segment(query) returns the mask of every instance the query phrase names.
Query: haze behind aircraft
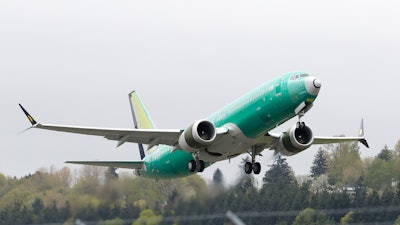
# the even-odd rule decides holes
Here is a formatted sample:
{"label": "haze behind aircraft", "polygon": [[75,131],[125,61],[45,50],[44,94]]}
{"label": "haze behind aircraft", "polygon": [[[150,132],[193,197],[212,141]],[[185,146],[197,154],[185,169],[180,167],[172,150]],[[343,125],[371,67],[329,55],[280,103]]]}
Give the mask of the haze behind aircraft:
{"label": "haze behind aircraft", "polygon": [[[155,179],[184,177],[202,171],[208,166],[215,162],[232,158],[245,153],[251,154],[251,162],[245,163],[244,170],[247,174],[254,173],[259,174],[262,166],[256,160],[256,156],[260,155],[263,150],[269,149],[286,156],[295,155],[307,149],[314,144],[323,144],[359,141],[368,148],[368,143],[364,137],[363,120],[357,137],[322,137],[314,136],[310,127],[301,121],[301,117],[312,107],[321,87],[321,80],[304,72],[292,72],[276,78],[265,83],[204,119],[197,120],[185,129],[156,129],[148,111],[135,91],[129,94],[135,129],[120,129],[85,127],[44,124],[37,123],[29,113],[20,105],[22,109],[34,128],[90,135],[102,136],[110,140],[116,140],[119,146],[127,142],[138,143],[141,157],[141,161],[67,161],[67,163],[134,169],[137,175]],[[295,116],[299,116],[298,122],[287,131],[279,134],[270,131]]]}

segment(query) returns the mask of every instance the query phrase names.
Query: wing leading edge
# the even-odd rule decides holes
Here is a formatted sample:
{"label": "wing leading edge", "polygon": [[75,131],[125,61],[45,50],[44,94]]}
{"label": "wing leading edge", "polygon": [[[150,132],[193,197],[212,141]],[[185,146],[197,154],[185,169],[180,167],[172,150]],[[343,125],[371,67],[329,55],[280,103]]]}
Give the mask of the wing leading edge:
{"label": "wing leading edge", "polygon": [[112,167],[130,169],[140,169],[143,167],[144,163],[144,161],[66,161],[65,163],[75,164],[88,165],[95,166]]}
{"label": "wing leading edge", "polygon": [[176,145],[180,135],[184,131],[179,129],[121,129],[105,128],[91,127],[69,126],[61,125],[45,124],[41,124],[37,122],[33,118],[24,108],[21,104],[19,104],[21,108],[34,128],[56,131],[72,133],[78,134],[82,134],[98,136],[102,136],[109,140],[115,140],[119,142],[130,142],[137,143],[154,145],[163,144],[172,146]]}

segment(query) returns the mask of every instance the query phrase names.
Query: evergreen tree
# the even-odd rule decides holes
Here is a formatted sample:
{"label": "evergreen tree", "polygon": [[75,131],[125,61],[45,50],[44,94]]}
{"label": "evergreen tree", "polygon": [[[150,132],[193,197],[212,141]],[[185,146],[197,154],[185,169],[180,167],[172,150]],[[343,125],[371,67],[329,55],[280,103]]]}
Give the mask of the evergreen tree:
{"label": "evergreen tree", "polygon": [[266,188],[270,189],[272,187],[277,189],[278,190],[285,189],[283,188],[297,186],[297,182],[292,169],[288,164],[285,159],[280,156],[278,156],[277,160],[274,162],[276,163],[271,166],[271,169],[266,172],[264,177],[263,180],[263,189],[267,189]]}
{"label": "evergreen tree", "polygon": [[326,173],[327,167],[327,159],[325,153],[325,151],[321,148],[320,147],[316,155],[315,156],[311,169],[311,177],[314,178]]}
{"label": "evergreen tree", "polygon": [[115,180],[119,178],[119,176],[116,172],[117,168],[115,167],[108,167],[106,171],[105,172],[105,181],[108,182],[111,180]]}
{"label": "evergreen tree", "polygon": [[389,160],[393,159],[393,155],[394,155],[393,151],[388,149],[387,145],[385,145],[383,150],[382,148],[381,152],[377,155],[377,158],[379,158],[385,161],[389,161]]}
{"label": "evergreen tree", "polygon": [[[292,203],[296,196],[298,191],[298,187],[296,179],[293,171],[284,158],[279,156],[275,162],[271,167],[265,174],[263,181],[263,185],[260,191],[262,197],[259,204],[263,206],[263,210],[272,211],[278,211],[293,210],[293,205]],[[283,215],[279,217],[268,217],[266,221],[262,221],[262,223],[267,224],[274,224],[278,221],[284,220],[287,221],[292,220],[292,216]]]}
{"label": "evergreen tree", "polygon": [[214,173],[213,176],[213,182],[214,188],[216,188],[218,190],[222,190],[224,186],[224,180],[223,175],[220,169],[218,168],[217,168]]}

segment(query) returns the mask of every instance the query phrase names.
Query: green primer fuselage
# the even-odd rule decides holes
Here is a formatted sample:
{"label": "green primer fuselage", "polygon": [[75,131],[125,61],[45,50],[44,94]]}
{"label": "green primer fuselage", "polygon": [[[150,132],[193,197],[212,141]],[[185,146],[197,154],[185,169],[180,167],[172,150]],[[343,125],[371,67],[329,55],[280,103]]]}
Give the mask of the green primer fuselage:
{"label": "green primer fuselage", "polygon": [[[207,119],[214,123],[215,127],[223,127],[232,124],[236,126],[245,137],[253,141],[255,145],[258,138],[264,136],[272,129],[292,118],[296,115],[295,111],[298,106],[303,103],[311,103],[315,100],[316,96],[312,95],[307,92],[304,80],[308,74],[303,72],[288,73],[266,82],[248,93],[209,116]],[[187,166],[189,161],[194,159],[192,153],[181,150],[175,150],[173,146],[160,145],[157,149],[144,158],[145,163],[143,168],[137,171],[141,176],[157,179],[182,177],[190,175],[196,172],[189,172]],[[244,145],[239,153],[245,153],[251,146]],[[206,166],[209,166],[212,162],[206,160]]]}

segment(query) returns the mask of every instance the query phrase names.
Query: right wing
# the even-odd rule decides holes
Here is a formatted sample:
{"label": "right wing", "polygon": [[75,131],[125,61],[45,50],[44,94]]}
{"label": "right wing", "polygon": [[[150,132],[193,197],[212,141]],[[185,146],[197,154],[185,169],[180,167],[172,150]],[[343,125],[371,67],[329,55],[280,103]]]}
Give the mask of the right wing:
{"label": "right wing", "polygon": [[33,118],[23,107],[21,104],[19,104],[21,108],[34,128],[56,131],[88,135],[101,136],[109,140],[114,140],[118,141],[118,146],[126,142],[130,142],[137,143],[153,145],[163,144],[173,146],[177,144],[179,137],[183,131],[179,129],[173,130],[175,129],[122,129],[104,128],[90,127],[68,126],[63,125],[41,124],[37,122]]}
{"label": "right wing", "polygon": [[318,136],[314,137],[313,145],[314,144],[326,144],[339,143],[353,141],[358,141],[368,148],[369,148],[369,146],[365,138],[365,134],[364,129],[363,119],[362,118],[358,136],[356,137],[324,137]]}
{"label": "right wing", "polygon": [[[368,148],[369,148],[368,142],[366,141],[363,122],[362,118],[360,128],[358,134],[358,136],[348,137],[337,137],[333,136],[329,137],[318,136],[314,136],[313,139],[312,145],[317,144],[328,144],[341,143],[346,142],[357,141],[361,143]],[[265,148],[277,149],[280,143],[279,144],[280,137],[286,133],[287,132],[281,133],[276,133],[268,132],[268,134],[264,137],[263,138],[262,144],[264,144]]]}

